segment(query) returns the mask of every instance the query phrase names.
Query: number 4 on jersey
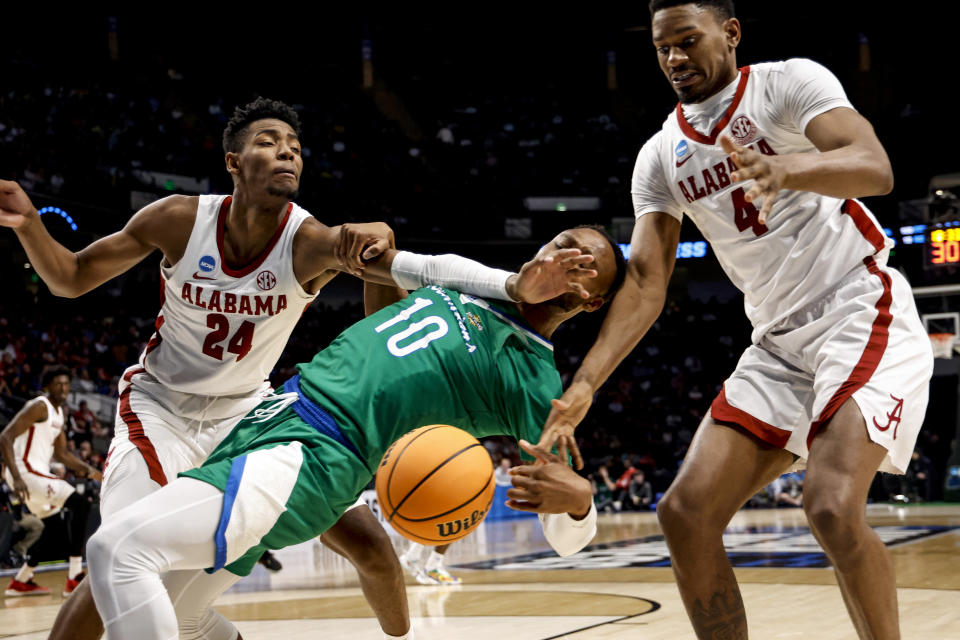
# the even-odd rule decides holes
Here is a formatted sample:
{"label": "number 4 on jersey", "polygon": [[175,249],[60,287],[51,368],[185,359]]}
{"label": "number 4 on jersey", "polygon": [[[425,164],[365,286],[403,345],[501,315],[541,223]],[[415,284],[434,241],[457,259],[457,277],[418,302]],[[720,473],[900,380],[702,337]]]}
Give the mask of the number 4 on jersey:
{"label": "number 4 on jersey", "polygon": [[734,208],[734,220],[738,230],[742,232],[752,227],[754,233],[757,237],[763,234],[769,229],[766,225],[759,223],[759,210],[750,202],[746,201],[744,189],[741,187],[731,192]]}

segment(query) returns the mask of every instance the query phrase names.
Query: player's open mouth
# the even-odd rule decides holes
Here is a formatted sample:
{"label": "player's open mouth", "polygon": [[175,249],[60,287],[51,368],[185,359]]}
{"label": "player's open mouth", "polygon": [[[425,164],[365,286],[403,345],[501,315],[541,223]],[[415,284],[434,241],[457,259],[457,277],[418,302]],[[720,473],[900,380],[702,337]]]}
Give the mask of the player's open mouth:
{"label": "player's open mouth", "polygon": [[671,82],[677,87],[681,87],[688,86],[694,83],[700,74],[696,72],[687,72],[680,74],[676,74],[671,77]]}

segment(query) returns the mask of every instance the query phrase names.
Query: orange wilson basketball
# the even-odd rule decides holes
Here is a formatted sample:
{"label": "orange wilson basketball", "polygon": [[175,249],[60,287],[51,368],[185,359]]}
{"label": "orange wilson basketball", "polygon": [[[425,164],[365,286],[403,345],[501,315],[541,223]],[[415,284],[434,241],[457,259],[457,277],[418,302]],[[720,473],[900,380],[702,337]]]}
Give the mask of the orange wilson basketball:
{"label": "orange wilson basketball", "polygon": [[382,458],[376,477],[376,488],[380,508],[384,516],[401,535],[419,544],[442,545],[463,538],[477,528],[489,510],[495,489],[492,460],[486,450],[476,438],[461,429],[446,425],[429,425],[411,431],[391,445]]}

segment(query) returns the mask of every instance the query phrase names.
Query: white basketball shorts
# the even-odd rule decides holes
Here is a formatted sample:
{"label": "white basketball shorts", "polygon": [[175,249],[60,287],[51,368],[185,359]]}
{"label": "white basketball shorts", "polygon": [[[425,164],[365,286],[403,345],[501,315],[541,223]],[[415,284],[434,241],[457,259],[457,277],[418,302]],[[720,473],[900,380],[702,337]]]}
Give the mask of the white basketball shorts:
{"label": "white basketball shorts", "polygon": [[933,363],[931,345],[919,317],[909,284],[898,271],[880,266],[870,256],[864,260],[865,268],[858,268],[831,293],[795,313],[770,329],[757,343],[748,347],[710,408],[713,419],[738,424],[766,442],[785,449],[806,460],[810,446],[819,429],[847,399],[853,398],[863,415],[870,439],[889,451],[879,470],[902,474],[909,463],[926,410]]}
{"label": "white basketball shorts", "polygon": [[136,365],[125,372],[119,385],[119,399],[115,421],[115,434],[108,453],[101,496],[101,513],[106,517],[172,481],[178,473],[199,466],[247,412],[254,409],[269,388],[267,383],[254,392],[235,396],[209,396],[181,393],[167,389],[141,367]]}
{"label": "white basketball shorts", "polygon": [[[74,487],[66,481],[51,474],[45,474],[35,471],[30,471],[18,466],[21,476],[28,489],[29,495],[25,502],[31,513],[42,519],[46,518],[59,512],[66,501],[75,491]],[[4,477],[9,487],[13,487],[13,479],[9,469],[4,469]]]}

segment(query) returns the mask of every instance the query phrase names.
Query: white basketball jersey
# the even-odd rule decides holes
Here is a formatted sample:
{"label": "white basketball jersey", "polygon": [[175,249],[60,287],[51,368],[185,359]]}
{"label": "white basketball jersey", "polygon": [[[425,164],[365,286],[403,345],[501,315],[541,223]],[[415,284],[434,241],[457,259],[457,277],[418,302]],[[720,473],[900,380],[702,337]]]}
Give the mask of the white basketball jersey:
{"label": "white basketball jersey", "polygon": [[28,430],[16,438],[13,445],[16,462],[21,475],[27,472],[46,476],[50,476],[50,465],[54,452],[55,441],[63,430],[65,420],[63,408],[55,408],[46,396],[41,396],[37,399],[47,406],[47,416],[46,420],[34,423]]}
{"label": "white basketball jersey", "polygon": [[746,314],[754,326],[754,342],[779,320],[828,292],[870,254],[882,265],[891,244],[874,217],[858,200],[843,200],[803,191],[780,191],[764,226],[757,221],[760,203],[747,203],[744,197],[754,181],[733,183],[729,175],[737,169],[718,141],[721,133],[766,155],[819,152],[804,135],[807,124],[816,116],[837,107],[851,107],[837,79],[823,67],[809,60],[795,59],[782,62],[764,63],[742,68],[736,81],[700,105],[679,105],[639,153],[634,173],[632,193],[636,217],[659,210],[681,219],[684,213],[691,218],[709,243],[730,280],[744,293]]}
{"label": "white basketball jersey", "polygon": [[155,331],[140,359],[141,366],[165,387],[176,391],[207,396],[221,396],[249,393],[261,387],[279,358],[293,329],[305,308],[315,297],[304,290],[297,280],[293,266],[293,239],[300,226],[311,214],[292,203],[270,242],[259,256],[243,268],[233,270],[224,262],[223,253],[225,224],[231,196],[201,195],[196,220],[182,259],[171,267],[160,265],[163,283],[161,312],[157,319]]}

